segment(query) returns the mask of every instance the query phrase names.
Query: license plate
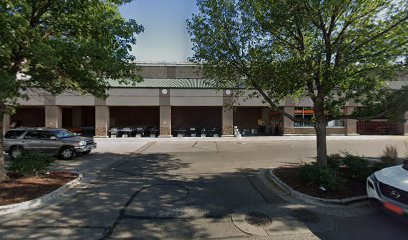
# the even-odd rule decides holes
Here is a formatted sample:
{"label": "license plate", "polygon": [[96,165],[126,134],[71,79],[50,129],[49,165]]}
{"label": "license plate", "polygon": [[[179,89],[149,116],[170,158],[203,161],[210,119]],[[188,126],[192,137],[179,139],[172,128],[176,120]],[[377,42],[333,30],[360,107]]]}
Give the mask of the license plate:
{"label": "license plate", "polygon": [[404,214],[404,210],[402,208],[398,206],[388,202],[384,202],[384,207],[390,211],[395,213],[399,215],[403,215]]}

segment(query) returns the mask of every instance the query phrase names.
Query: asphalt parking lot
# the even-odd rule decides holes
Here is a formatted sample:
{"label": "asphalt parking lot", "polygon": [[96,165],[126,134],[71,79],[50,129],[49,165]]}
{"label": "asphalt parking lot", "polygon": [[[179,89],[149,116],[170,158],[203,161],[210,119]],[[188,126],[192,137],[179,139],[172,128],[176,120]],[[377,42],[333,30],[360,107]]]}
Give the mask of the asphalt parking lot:
{"label": "asphalt parking lot", "polygon": [[[407,224],[364,204],[353,207],[339,207],[337,211],[286,200],[274,192],[274,186],[269,186],[261,174],[267,169],[278,166],[313,161],[315,154],[315,143],[312,137],[284,137],[278,138],[216,139],[115,139],[98,140],[98,150],[87,156],[82,156],[71,161],[58,161],[54,168],[61,170],[72,170],[82,172],[93,179],[85,189],[62,203],[33,211],[24,211],[18,215],[6,217],[0,220],[0,239],[197,239],[393,239],[406,239],[408,232]],[[403,156],[407,137],[329,137],[329,152],[346,151],[368,157],[379,157],[386,145],[395,145]]]}

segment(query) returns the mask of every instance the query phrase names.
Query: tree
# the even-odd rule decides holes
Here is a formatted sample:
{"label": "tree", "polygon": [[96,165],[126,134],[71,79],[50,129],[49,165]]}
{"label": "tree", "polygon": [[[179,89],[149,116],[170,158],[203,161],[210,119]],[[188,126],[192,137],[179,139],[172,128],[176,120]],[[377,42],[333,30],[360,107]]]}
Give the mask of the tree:
{"label": "tree", "polygon": [[[2,0],[0,4],[0,124],[3,128],[3,117],[6,112],[11,110],[19,98],[27,97],[27,90],[42,90],[55,95],[71,89],[82,94],[89,93],[101,98],[106,97],[106,90],[109,86],[107,79],[117,79],[122,82],[127,81],[136,81],[140,79],[138,67],[134,63],[134,56],[130,55],[131,45],[136,43],[135,35],[143,31],[143,27],[132,20],[125,20],[119,13],[119,6],[131,1],[127,0],[90,0],[86,1],[78,0],[63,1],[59,0]],[[0,131],[1,140],[0,145],[0,182],[6,178],[3,154],[3,135]]]}
{"label": "tree", "polygon": [[[377,0],[371,1],[353,0],[197,0],[199,12],[187,21],[189,31],[192,38],[194,54],[191,60],[201,66],[205,77],[216,80],[220,88],[239,86],[249,89],[255,89],[273,110],[294,121],[301,122],[306,120],[297,118],[279,108],[279,102],[287,97],[309,97],[313,102],[315,116],[313,120],[317,141],[317,163],[323,166],[327,165],[326,128],[328,121],[337,119],[358,118],[362,116],[344,114],[344,107],[349,100],[370,105],[374,99],[369,96],[376,95],[376,101],[380,100],[385,101],[391,99],[385,85],[386,80],[392,79],[402,66],[401,60],[407,53],[407,1]],[[390,109],[377,109],[375,117],[385,116]],[[382,96],[379,93],[388,93]]]}

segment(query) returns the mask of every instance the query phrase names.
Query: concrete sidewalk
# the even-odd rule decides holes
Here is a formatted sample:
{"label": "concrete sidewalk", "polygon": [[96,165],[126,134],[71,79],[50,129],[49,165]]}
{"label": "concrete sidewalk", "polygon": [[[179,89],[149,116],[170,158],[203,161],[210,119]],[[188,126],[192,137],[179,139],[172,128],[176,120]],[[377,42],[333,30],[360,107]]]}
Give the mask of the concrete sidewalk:
{"label": "concrete sidewalk", "polygon": [[[249,141],[297,141],[302,140],[313,141],[317,140],[315,135],[289,135],[287,136],[265,136],[231,137],[183,137],[161,138],[148,138],[150,137],[142,138],[95,138],[97,142],[102,143],[122,143],[153,142],[184,141]],[[343,141],[350,140],[404,140],[408,142],[408,136],[392,135],[355,135],[351,136],[337,135],[331,135],[326,137],[328,141],[339,140]]]}

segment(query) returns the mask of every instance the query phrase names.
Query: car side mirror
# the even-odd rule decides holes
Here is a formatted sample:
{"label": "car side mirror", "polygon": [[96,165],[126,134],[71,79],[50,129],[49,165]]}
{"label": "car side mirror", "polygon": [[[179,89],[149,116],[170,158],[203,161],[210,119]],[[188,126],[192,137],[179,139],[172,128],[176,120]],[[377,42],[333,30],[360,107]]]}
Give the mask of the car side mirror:
{"label": "car side mirror", "polygon": [[51,136],[50,139],[51,140],[55,140],[58,139],[54,136]]}

